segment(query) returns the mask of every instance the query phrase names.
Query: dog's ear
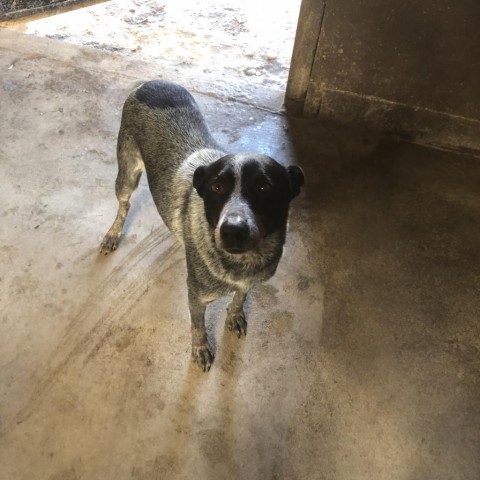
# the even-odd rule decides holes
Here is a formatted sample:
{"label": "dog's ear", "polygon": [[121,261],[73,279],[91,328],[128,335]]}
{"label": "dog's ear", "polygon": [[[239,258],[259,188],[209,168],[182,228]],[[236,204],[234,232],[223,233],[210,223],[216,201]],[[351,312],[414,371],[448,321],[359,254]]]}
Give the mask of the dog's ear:
{"label": "dog's ear", "polygon": [[197,191],[200,197],[203,197],[203,189],[205,180],[206,172],[207,167],[203,166],[199,166],[195,171],[193,177],[193,185],[194,187]]}
{"label": "dog's ear", "polygon": [[300,192],[300,187],[304,185],[304,175],[302,170],[299,166],[291,166],[287,167],[288,176],[290,184],[292,199],[296,197]]}

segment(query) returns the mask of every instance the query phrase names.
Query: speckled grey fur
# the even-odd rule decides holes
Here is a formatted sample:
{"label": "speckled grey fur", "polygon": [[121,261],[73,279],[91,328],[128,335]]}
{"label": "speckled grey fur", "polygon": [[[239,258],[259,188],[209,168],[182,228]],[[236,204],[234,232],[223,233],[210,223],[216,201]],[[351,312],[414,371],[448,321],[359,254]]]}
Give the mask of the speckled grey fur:
{"label": "speckled grey fur", "polygon": [[[209,370],[214,358],[214,354],[206,335],[204,321],[206,305],[221,296],[237,293],[228,309],[227,326],[239,336],[246,333],[246,326],[243,305],[247,292],[254,284],[269,279],[274,273],[282,254],[286,227],[264,239],[257,251],[234,255],[219,249],[215,241],[215,232],[206,220],[204,202],[192,185],[192,179],[195,171],[200,165],[208,166],[227,154],[214,141],[193,98],[187,91],[180,87],[164,82],[157,82],[156,87],[170,89],[181,99],[168,105],[169,98],[143,95],[147,87],[140,86],[130,94],[124,105],[118,140],[117,153],[119,168],[116,184],[116,194],[120,204],[117,218],[102,242],[101,251],[106,254],[116,249],[119,242],[124,221],[128,212],[130,196],[137,186],[142,172],[145,168],[151,193],[163,221],[185,247],[188,276],[188,295],[192,326],[192,358],[205,371]],[[231,162],[240,164],[245,158],[254,159],[261,156],[257,154],[238,154],[232,156]]]}

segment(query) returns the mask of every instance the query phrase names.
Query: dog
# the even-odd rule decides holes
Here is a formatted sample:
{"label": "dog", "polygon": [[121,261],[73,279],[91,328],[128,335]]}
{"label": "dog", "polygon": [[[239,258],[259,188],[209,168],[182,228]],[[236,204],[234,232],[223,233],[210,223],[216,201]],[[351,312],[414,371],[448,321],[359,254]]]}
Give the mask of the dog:
{"label": "dog", "polygon": [[163,221],[184,247],[186,254],[188,298],[191,321],[192,343],[192,359],[204,372],[210,370],[215,355],[206,334],[204,317],[207,305],[218,298],[234,293],[233,299],[227,309],[226,326],[239,337],[246,335],[247,327],[243,306],[248,292],[252,286],[273,276],[281,257],[286,236],[290,201],[299,194],[304,181],[303,171],[297,166],[283,166],[268,156],[257,153],[228,153],[221,149],[212,137],[197,104],[191,94],[182,86],[165,81],[156,80],[141,84],[128,97],[124,105],[117,145],[118,174],[116,179],[115,190],[119,205],[115,221],[105,236],[101,245],[101,253],[107,254],[117,249],[130,204],[130,198],[145,170],[153,199]]}

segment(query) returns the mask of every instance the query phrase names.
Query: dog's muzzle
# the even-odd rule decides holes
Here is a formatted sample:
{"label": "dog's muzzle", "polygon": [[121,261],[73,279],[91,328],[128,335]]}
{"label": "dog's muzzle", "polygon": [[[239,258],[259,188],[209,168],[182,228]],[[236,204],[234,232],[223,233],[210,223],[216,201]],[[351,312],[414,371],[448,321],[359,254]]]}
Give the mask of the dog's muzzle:
{"label": "dog's muzzle", "polygon": [[224,220],[220,227],[220,235],[222,246],[227,252],[235,254],[236,253],[243,253],[251,248],[250,233],[250,229],[247,222],[239,215],[231,215]]}
{"label": "dog's muzzle", "polygon": [[259,232],[253,219],[237,213],[231,213],[224,216],[221,220],[218,230],[219,236],[217,244],[219,247],[231,254],[241,254],[252,250],[258,245],[259,239]]}

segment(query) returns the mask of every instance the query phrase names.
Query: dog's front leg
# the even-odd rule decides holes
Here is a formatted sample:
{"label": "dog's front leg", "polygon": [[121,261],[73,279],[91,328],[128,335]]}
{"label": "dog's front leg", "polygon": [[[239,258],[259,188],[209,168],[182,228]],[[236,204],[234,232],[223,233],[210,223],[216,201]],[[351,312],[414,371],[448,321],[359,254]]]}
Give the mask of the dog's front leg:
{"label": "dog's front leg", "polygon": [[200,366],[204,372],[209,371],[214,359],[214,355],[206,334],[205,323],[205,317],[206,305],[200,302],[197,295],[193,293],[189,286],[189,305],[191,320],[192,344],[192,360]]}
{"label": "dog's front leg", "polygon": [[242,334],[246,336],[247,329],[247,325],[243,308],[245,300],[246,300],[247,292],[237,291],[234,296],[233,300],[227,308],[227,314],[226,325],[228,329],[234,333],[240,338]]}

